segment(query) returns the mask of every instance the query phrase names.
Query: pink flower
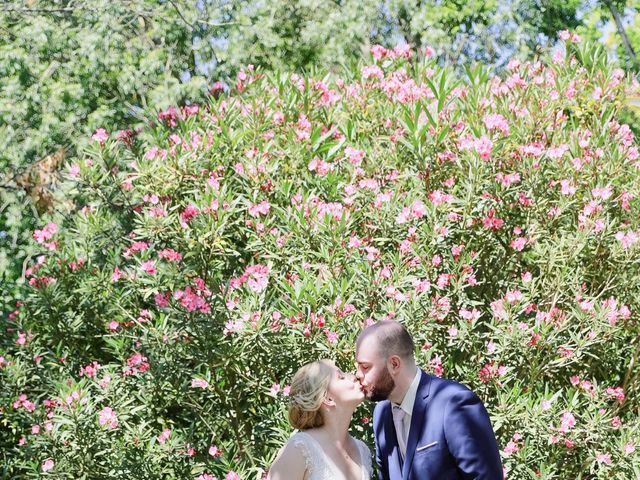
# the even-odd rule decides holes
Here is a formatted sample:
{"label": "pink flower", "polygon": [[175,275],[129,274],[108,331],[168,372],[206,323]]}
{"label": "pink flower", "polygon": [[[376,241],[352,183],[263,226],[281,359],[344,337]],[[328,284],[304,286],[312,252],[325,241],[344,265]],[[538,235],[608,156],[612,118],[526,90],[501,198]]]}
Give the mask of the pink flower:
{"label": "pink flower", "polygon": [[369,66],[364,66],[361,71],[361,76],[363,80],[367,80],[372,77],[380,80],[384,80],[384,74],[382,70],[379,66],[375,65]]}
{"label": "pink flower", "polygon": [[106,141],[109,137],[109,135],[105,129],[101,128],[98,128],[92,136],[92,140],[97,141],[102,147]]}
{"label": "pink flower", "polygon": [[628,249],[640,240],[640,236],[636,232],[632,231],[626,232],[618,231],[615,235],[616,240],[620,242],[623,249],[626,250]]}
{"label": "pink flower", "polygon": [[270,205],[268,201],[264,200],[258,204],[251,205],[248,211],[251,216],[256,217],[263,215],[263,216],[268,215],[270,209]]}
{"label": "pink flower", "polygon": [[598,454],[596,455],[596,459],[598,463],[602,463],[607,465],[611,465],[612,463],[610,454],[606,453],[604,454]]}
{"label": "pink flower", "polygon": [[58,230],[57,224],[50,222],[41,230],[35,230],[33,234],[34,239],[40,244],[42,244],[46,242],[52,238]]}
{"label": "pink flower", "polygon": [[338,337],[337,333],[329,330],[325,330],[325,333],[328,341],[332,344],[336,344],[338,341]]}
{"label": "pink flower", "polygon": [[629,442],[624,445],[623,450],[626,456],[634,452],[635,450],[635,445],[631,442]]}
{"label": "pink flower", "polygon": [[81,376],[86,376],[90,378],[95,378],[97,373],[97,371],[101,366],[100,364],[94,361],[90,364],[83,367],[81,367],[79,374]]}
{"label": "pink flower", "polygon": [[519,447],[518,446],[515,442],[511,441],[510,440],[504,450],[504,453],[507,457],[519,451]]}
{"label": "pink flower", "polygon": [[71,178],[75,178],[79,175],[80,171],[80,168],[78,164],[77,163],[70,166],[68,174]]}
{"label": "pink flower", "polygon": [[157,439],[160,444],[164,444],[169,438],[171,435],[171,429],[164,429],[161,434],[157,437]]}
{"label": "pink flower", "polygon": [[459,314],[461,317],[469,322],[473,322],[479,319],[481,315],[480,311],[474,308],[472,311],[463,308],[459,310]]}
{"label": "pink flower", "polygon": [[186,228],[191,219],[195,217],[199,212],[198,208],[194,205],[193,204],[189,204],[184,210],[181,214],[181,227]]}
{"label": "pink flower", "polygon": [[524,237],[518,237],[511,242],[511,246],[514,250],[518,251],[522,251],[525,247],[527,243],[528,239]]}
{"label": "pink flower", "polygon": [[419,219],[425,216],[426,214],[426,208],[424,203],[420,200],[416,200],[412,205],[411,208],[411,212],[414,218]]}
{"label": "pink flower", "polygon": [[127,376],[139,373],[143,373],[150,369],[150,365],[148,362],[146,357],[142,355],[138,352],[134,352],[127,360],[127,366],[124,368],[123,375]]}
{"label": "pink flower", "polygon": [[195,480],[218,480],[217,477],[206,473],[202,474],[195,478]]}
{"label": "pink flower", "polygon": [[235,472],[234,471],[229,471],[225,477],[225,480],[241,480],[239,475]]}
{"label": "pink flower", "polygon": [[257,293],[259,293],[265,290],[268,284],[268,279],[270,271],[268,266],[261,265],[254,265],[247,267],[243,276],[247,276],[246,282],[250,289]]}
{"label": "pink flower", "polygon": [[280,384],[273,384],[271,387],[270,391],[270,395],[275,396],[273,397],[277,396],[280,391],[281,388]]}
{"label": "pink flower", "polygon": [[123,277],[124,275],[121,270],[117,267],[116,267],[111,275],[111,280],[114,284],[115,283]]}
{"label": "pink flower", "polygon": [[[313,172],[314,171],[321,177],[326,175],[334,169],[334,165],[324,161],[317,157],[314,157],[308,165],[308,170]],[[251,208],[249,213],[251,214]]]}
{"label": "pink flower", "polygon": [[194,378],[196,379],[192,379],[191,386],[192,388],[196,388],[207,389],[209,385],[208,381],[204,380],[206,379],[202,379]]}
{"label": "pink flower", "polygon": [[107,406],[102,409],[99,414],[99,421],[100,425],[108,425],[112,429],[117,428],[118,424],[117,417],[115,413],[111,408]]}
{"label": "pink flower", "polygon": [[160,251],[158,255],[159,257],[168,261],[176,262],[176,263],[181,261],[182,259],[182,255],[178,252],[172,249],[165,249],[161,251]]}
{"label": "pink flower", "polygon": [[490,303],[490,307],[495,318],[499,320],[504,320],[508,319],[508,314],[505,308],[504,300],[500,299]]}
{"label": "pink flower", "polygon": [[144,262],[141,265],[141,270],[148,274],[153,275],[155,275],[157,272],[155,265],[155,262],[151,260]]}
{"label": "pink flower", "polygon": [[549,148],[546,152],[549,157],[550,158],[554,159],[558,159],[564,156],[569,150],[569,145],[565,144],[563,144],[557,147],[553,147]]}
{"label": "pink flower", "polygon": [[490,208],[487,213],[487,216],[482,219],[483,225],[485,229],[496,231],[500,230],[504,224],[504,220],[495,216],[497,214],[493,208]]}
{"label": "pink flower", "polygon": [[364,158],[365,154],[364,150],[360,150],[350,147],[345,147],[345,154],[349,162],[350,163],[355,166],[359,166]]}
{"label": "pink flower", "polygon": [[614,398],[619,402],[623,402],[625,398],[624,388],[620,387],[608,387],[606,391],[606,392],[610,397]]}
{"label": "pink flower", "polygon": [[158,119],[165,122],[167,126],[171,127],[175,127],[179,118],[179,112],[177,108],[172,106],[166,110],[158,113]]}
{"label": "pink flower", "polygon": [[564,51],[560,49],[557,49],[553,51],[552,59],[554,63],[559,64],[563,63],[564,61],[565,56]]}
{"label": "pink flower", "polygon": [[507,120],[502,115],[498,114],[489,114],[484,116],[483,121],[486,127],[490,130],[497,130],[501,131],[505,135],[509,135],[509,126]]}
{"label": "pink flower", "polygon": [[505,299],[508,303],[513,304],[517,303],[521,301],[523,297],[523,294],[518,290],[509,290],[505,295]]}
{"label": "pink flower", "polygon": [[55,462],[51,459],[50,458],[43,461],[41,469],[42,469],[42,472],[47,472],[53,469],[55,464]]}
{"label": "pink flower", "polygon": [[433,190],[429,195],[429,200],[436,206],[444,204],[453,202],[454,198],[452,195],[443,193],[439,190]]}
{"label": "pink flower", "polygon": [[375,60],[379,60],[387,56],[387,49],[380,45],[375,44],[377,45],[372,46],[370,51],[372,55]]}
{"label": "pink flower", "polygon": [[557,430],[563,433],[567,433],[568,432],[575,427],[576,423],[575,417],[569,412],[565,412],[562,417],[561,420],[561,426]]}
{"label": "pink flower", "polygon": [[612,187],[611,185],[607,185],[606,187],[602,188],[596,188],[592,189],[592,194],[594,198],[600,198],[604,200],[608,199],[612,196],[613,192]]}
{"label": "pink flower", "polygon": [[519,182],[521,178],[519,172],[514,172],[510,174],[506,174],[499,172],[496,176],[496,181],[502,184],[503,186],[508,187],[515,183]]}
{"label": "pink flower", "polygon": [[474,141],[474,146],[481,159],[488,160],[491,156],[491,152],[493,147],[493,143],[487,136],[482,136],[481,138]]}

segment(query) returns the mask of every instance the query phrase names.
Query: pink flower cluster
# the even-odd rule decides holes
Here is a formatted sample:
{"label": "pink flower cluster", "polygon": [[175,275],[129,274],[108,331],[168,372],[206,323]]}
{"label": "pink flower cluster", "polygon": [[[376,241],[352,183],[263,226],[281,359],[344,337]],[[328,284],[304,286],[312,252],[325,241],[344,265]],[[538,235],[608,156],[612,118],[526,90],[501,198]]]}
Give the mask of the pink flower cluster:
{"label": "pink flower cluster", "polygon": [[90,364],[83,367],[81,367],[79,374],[81,376],[85,376],[91,378],[95,378],[98,370],[102,366],[97,362],[95,361]]}
{"label": "pink flower cluster", "polygon": [[103,128],[98,128],[92,136],[92,140],[97,142],[102,146],[104,145],[109,136],[108,132]]}
{"label": "pink flower cluster", "polygon": [[123,374],[125,377],[128,376],[146,372],[150,367],[147,357],[143,356],[138,352],[134,352],[127,360],[127,364],[123,370]]}
{"label": "pink flower cluster", "polygon": [[159,258],[169,261],[173,262],[178,263],[182,260],[182,255],[178,252],[172,249],[162,249],[158,254]]}
{"label": "pink flower cluster", "polygon": [[99,421],[100,425],[107,425],[109,428],[114,429],[118,427],[118,420],[116,414],[111,407],[105,406],[99,413]]}
{"label": "pink flower cluster", "polygon": [[34,403],[29,400],[26,394],[21,394],[17,400],[13,402],[13,408],[16,410],[23,408],[29,412],[34,412],[36,407]]}
{"label": "pink flower cluster", "polygon": [[184,290],[176,290],[173,295],[174,299],[179,300],[181,306],[189,312],[198,311],[205,314],[210,312],[211,308],[206,299],[211,297],[211,291],[206,286],[204,282],[201,278],[195,278],[193,287],[188,285]]}
{"label": "pink flower cluster", "polygon": [[191,383],[191,387],[194,388],[207,389],[209,385],[208,381],[204,379],[198,378],[194,378]]}
{"label": "pink flower cluster", "polygon": [[371,53],[375,61],[376,60],[389,59],[393,59],[402,58],[407,59],[411,58],[412,54],[411,47],[407,44],[400,44],[392,49],[388,49],[380,45],[375,45],[371,47]]}
{"label": "pink flower cluster", "polygon": [[55,250],[57,247],[57,242],[49,242],[52,238],[57,232],[58,228],[57,224],[50,222],[43,229],[34,231],[33,236],[37,243],[44,245],[47,249],[51,250]]}
{"label": "pink flower cluster", "polygon": [[124,258],[128,258],[133,254],[147,250],[149,248],[149,244],[147,242],[143,241],[136,241],[122,253]]}
{"label": "pink flower cluster", "polygon": [[607,394],[619,402],[623,402],[625,400],[625,396],[624,389],[621,387],[608,387],[606,391]]}
{"label": "pink flower cluster", "polygon": [[267,288],[270,271],[268,266],[256,264],[254,265],[247,266],[244,272],[241,276],[232,278],[230,282],[231,289],[237,289],[246,284],[253,292],[260,293]]}

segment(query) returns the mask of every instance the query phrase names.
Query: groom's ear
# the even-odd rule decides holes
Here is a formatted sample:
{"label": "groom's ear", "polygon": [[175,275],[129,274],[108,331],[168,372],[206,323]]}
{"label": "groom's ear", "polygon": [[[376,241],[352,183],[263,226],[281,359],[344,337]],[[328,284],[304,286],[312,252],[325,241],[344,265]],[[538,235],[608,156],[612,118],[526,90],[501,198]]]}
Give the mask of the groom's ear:
{"label": "groom's ear", "polygon": [[402,364],[400,357],[396,355],[393,355],[388,358],[389,370],[392,372],[397,372],[400,368]]}

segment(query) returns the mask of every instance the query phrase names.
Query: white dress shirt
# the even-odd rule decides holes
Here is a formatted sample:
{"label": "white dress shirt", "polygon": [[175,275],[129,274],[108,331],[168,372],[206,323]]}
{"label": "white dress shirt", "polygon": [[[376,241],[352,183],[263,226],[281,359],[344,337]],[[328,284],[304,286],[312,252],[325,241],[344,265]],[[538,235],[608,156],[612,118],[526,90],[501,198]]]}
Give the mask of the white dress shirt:
{"label": "white dress shirt", "polygon": [[[421,371],[417,368],[416,374],[399,407],[404,411],[403,424],[403,432],[395,432],[403,435],[403,441],[399,441],[402,456],[404,459],[406,452],[405,450],[408,439],[411,423],[411,418],[417,392],[421,376]],[[397,404],[392,404],[392,408],[398,406]]]}

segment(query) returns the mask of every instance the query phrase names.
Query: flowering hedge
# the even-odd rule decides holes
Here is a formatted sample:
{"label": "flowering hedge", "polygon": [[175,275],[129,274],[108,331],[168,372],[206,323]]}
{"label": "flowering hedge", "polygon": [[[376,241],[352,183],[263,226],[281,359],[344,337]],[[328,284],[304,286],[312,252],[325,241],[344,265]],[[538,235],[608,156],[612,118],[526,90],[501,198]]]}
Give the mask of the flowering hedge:
{"label": "flowering hedge", "polygon": [[[300,364],[319,357],[333,357],[344,369],[354,369],[354,341],[363,324],[388,317],[404,322],[417,340],[419,365],[436,374],[456,379],[476,390],[488,407],[500,442],[507,479],[630,478],[640,476],[638,403],[640,380],[638,364],[640,157],[630,126],[618,123],[626,94],[640,87],[607,63],[602,51],[568,36],[548,62],[511,62],[504,76],[494,76],[481,67],[467,68],[463,77],[437,65],[429,51],[416,55],[406,48],[372,48],[372,62],[358,71],[321,79],[244,69],[229,93],[217,83],[208,103],[161,111],[145,131],[96,132],[86,157],[68,167],[68,195],[78,207],[33,232],[43,253],[28,270],[30,294],[4,321],[0,352],[0,440],[4,476],[67,478],[260,478],[291,431],[285,421],[287,382]],[[354,434],[372,444],[369,403],[356,412]]]}

